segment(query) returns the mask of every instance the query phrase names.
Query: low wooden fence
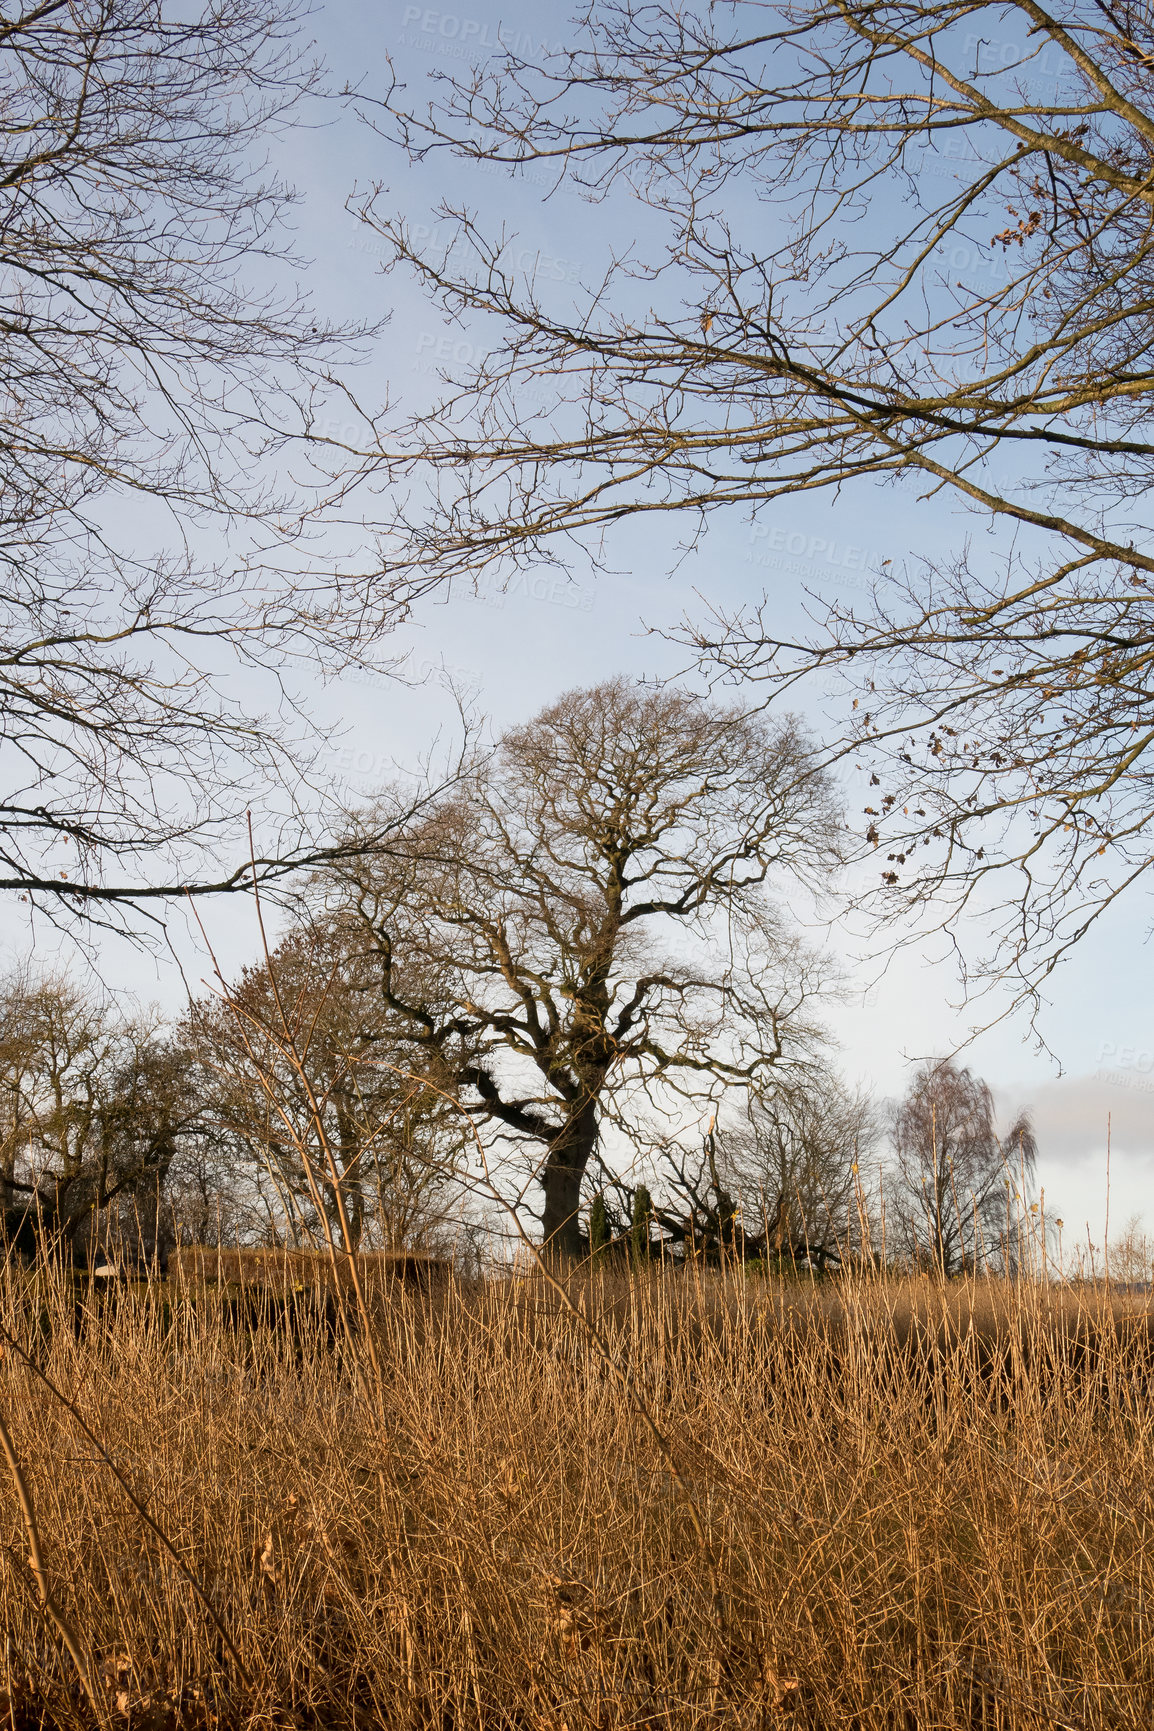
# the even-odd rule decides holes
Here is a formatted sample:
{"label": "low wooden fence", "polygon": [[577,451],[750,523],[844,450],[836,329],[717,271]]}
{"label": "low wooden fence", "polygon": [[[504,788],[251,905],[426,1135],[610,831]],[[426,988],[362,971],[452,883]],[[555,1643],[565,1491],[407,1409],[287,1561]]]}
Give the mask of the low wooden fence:
{"label": "low wooden fence", "polygon": [[[351,1285],[350,1258],[338,1255],[335,1272],[327,1251],[275,1249],[219,1249],[198,1246],[175,1249],[168,1256],[167,1278],[172,1284],[194,1286],[260,1287],[280,1292],[314,1288],[329,1290],[337,1283],[343,1288]],[[371,1251],[358,1254],[357,1263],[364,1288],[375,1292],[397,1283],[426,1290],[448,1279],[452,1266],[450,1259],[414,1252]]]}

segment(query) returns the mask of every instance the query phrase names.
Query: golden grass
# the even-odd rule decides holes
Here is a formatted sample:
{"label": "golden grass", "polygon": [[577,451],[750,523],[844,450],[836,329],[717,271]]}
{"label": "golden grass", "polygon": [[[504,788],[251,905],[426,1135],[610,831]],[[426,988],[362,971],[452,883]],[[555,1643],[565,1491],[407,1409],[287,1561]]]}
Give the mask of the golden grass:
{"label": "golden grass", "polygon": [[[135,1509],[78,1423],[15,1350],[0,1365],[0,1401],[29,1485],[54,1597],[88,1655],[106,1724],[146,1728],[275,1724],[598,1731],[619,1727],[822,1727],[822,1731],[1142,1728],[1154,1725],[1154,1425],[1150,1396],[1154,1361],[1145,1306],[1098,1291],[870,1284],[818,1290],[733,1277],[651,1276],[578,1283],[579,1320],[534,1279],[378,1299],[379,1387],[357,1342],[303,1303],[261,1326],[189,1286],[85,1299],[9,1277],[0,1295],[0,1323],[65,1395],[202,1590],[203,1598]],[[15,1490],[0,1486],[4,1724],[91,1724],[74,1668],[40,1605]]]}

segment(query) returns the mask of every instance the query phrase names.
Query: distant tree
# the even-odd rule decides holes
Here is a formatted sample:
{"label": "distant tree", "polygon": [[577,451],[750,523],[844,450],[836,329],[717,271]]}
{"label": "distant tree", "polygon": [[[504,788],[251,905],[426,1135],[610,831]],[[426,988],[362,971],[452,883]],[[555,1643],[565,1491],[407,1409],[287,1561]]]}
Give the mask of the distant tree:
{"label": "distant tree", "polygon": [[[511,729],[422,820],[394,828],[378,855],[336,866],[317,887],[366,968],[375,968],[380,1000],[471,1117],[524,1156],[543,1189],[543,1238],[563,1255],[581,1255],[585,1245],[579,1213],[583,1183],[607,1125],[632,1138],[650,1135],[655,1114],[699,1112],[719,1084],[746,1091],[811,1052],[818,1040],[809,1012],[824,983],[822,967],[802,949],[769,892],[826,879],[838,856],[839,821],[830,786],[814,771],[806,739],[793,721],[773,723],[678,690],[655,690],[620,679],[565,695],[526,726]],[[388,812],[373,810],[368,823],[388,829]]]}
{"label": "distant tree", "polygon": [[588,1235],[590,1255],[595,1259],[608,1247],[613,1237],[603,1192],[597,1191],[590,1206]]}
{"label": "distant tree", "polygon": [[1134,1213],[1128,1218],[1122,1233],[1107,1245],[1109,1278],[1149,1290],[1154,1270],[1154,1239],[1144,1225],[1143,1216]]}
{"label": "distant tree", "polygon": [[969,1071],[945,1059],[919,1068],[893,1119],[894,1171],[887,1192],[887,1221],[910,1256],[945,1277],[990,1264],[1012,1265],[1018,1253],[1017,1234],[1023,1188],[1033,1176],[1037,1148],[1028,1112],[1020,1114],[1003,1139],[997,1135],[993,1100],[989,1088]]}
{"label": "distant tree", "polygon": [[747,1232],[763,1240],[766,1254],[823,1267],[871,1249],[861,1238],[871,1230],[868,1211],[874,1199],[867,1169],[878,1136],[877,1111],[868,1094],[851,1089],[829,1065],[817,1065],[778,1093],[752,1102],[746,1123],[736,1125],[728,1141],[727,1164],[747,1222]]}
{"label": "distant tree", "polygon": [[674,1242],[685,1240],[709,1255],[731,1245],[742,1254],[823,1267],[862,1251],[862,1228],[869,1232],[871,1220],[861,1218],[872,1202],[870,1181],[861,1174],[877,1138],[876,1112],[868,1096],[852,1091],[825,1060],[799,1068],[774,1088],[766,1088],[741,1103],[741,1109],[722,1113],[702,1142],[700,1152],[667,1146],[660,1159],[668,1198],[656,1211],[661,1226]]}
{"label": "distant tree", "polygon": [[[442,1231],[465,1141],[459,1117],[440,1095],[423,1087],[418,1069],[425,1056],[408,1037],[408,1029],[337,941],[332,928],[294,931],[262,962],[246,968],[235,982],[222,982],[219,994],[194,1005],[182,1036],[196,1055],[204,1116],[212,1125],[220,1183],[260,1200],[271,1235],[294,1242],[324,1241],[328,1232],[340,1250],[418,1248]],[[249,1216],[256,1227],[260,1216],[250,1201]]]}
{"label": "distant tree", "polygon": [[651,1234],[653,1218],[653,1204],[650,1192],[644,1184],[638,1184],[634,1190],[629,1238],[630,1256],[634,1266],[640,1266],[649,1259],[651,1248]]}
{"label": "distant tree", "polygon": [[164,1249],[181,1246],[228,1247],[283,1244],[286,1239],[281,1198],[264,1169],[252,1160],[239,1158],[236,1140],[213,1118],[211,1094],[201,1086],[202,1069],[199,1053],[188,1051],[187,1060],[201,1109],[195,1122],[181,1141],[165,1176],[162,1192],[160,1234]]}
{"label": "distant tree", "polygon": [[713,1115],[698,1150],[688,1153],[676,1143],[662,1145],[657,1159],[664,1183],[661,1203],[652,1212],[667,1241],[684,1246],[686,1253],[715,1259],[726,1250],[744,1249],[744,1236],[740,1221],[740,1206],[722,1173],[725,1157],[719,1158],[716,1119]]}
{"label": "distant tree", "polygon": [[155,1249],[160,1238],[164,1184],[182,1138],[194,1123],[198,1106],[189,1089],[186,1059],[151,1019],[129,1017],[64,978],[17,975],[0,987],[0,1192],[6,1236],[22,1250],[56,1246],[80,1249],[101,1235]]}

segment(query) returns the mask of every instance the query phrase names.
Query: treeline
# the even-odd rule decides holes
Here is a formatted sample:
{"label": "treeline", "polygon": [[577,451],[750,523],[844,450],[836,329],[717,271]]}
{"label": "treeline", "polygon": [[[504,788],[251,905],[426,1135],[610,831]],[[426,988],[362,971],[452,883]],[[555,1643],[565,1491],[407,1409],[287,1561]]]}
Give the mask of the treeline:
{"label": "treeline", "polygon": [[797,721],[620,680],[571,693],[489,747],[474,746],[449,782],[420,802],[397,788],[350,817],[336,861],[297,885],[280,938],[235,976],[218,962],[217,984],[173,1023],[131,1014],[63,978],[13,977],[0,998],[1,1177],[7,1238],[21,1252],[51,1246],[82,1260],[112,1248],[154,1261],[178,1243],[457,1249],[514,1220],[560,1256],[733,1256],[827,1268],[864,1255],[927,1261],[947,1273],[1015,1256],[1035,1150],[1026,1119],[1000,1139],[988,1089],[950,1061],[923,1067],[896,1112],[846,1085],[819,1013],[836,980],[829,960],[802,941],[797,913],[816,904],[840,862],[844,828],[837,795]]}

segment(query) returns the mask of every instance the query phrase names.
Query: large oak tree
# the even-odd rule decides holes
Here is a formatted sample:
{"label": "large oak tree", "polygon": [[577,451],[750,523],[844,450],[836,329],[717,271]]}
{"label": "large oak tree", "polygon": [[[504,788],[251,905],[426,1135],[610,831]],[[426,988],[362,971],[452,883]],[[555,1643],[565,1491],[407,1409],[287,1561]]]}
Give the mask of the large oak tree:
{"label": "large oak tree", "polygon": [[321,886],[327,916],[436,1080],[494,1138],[513,1144],[541,1183],[543,1238],[560,1253],[579,1252],[581,1188],[595,1151],[612,1159],[615,1130],[626,1140],[652,1140],[655,1125],[699,1120],[719,1090],[772,1091],[777,1074],[810,1057],[818,1038],[811,1015],[823,968],[798,942],[778,902],[793,886],[825,879],[838,856],[840,826],[831,793],[794,722],[769,723],[742,708],[618,680],[565,695],[527,725],[510,730],[432,810],[410,825],[388,826],[388,811],[370,813],[370,825],[390,828],[385,850],[335,867]]}

